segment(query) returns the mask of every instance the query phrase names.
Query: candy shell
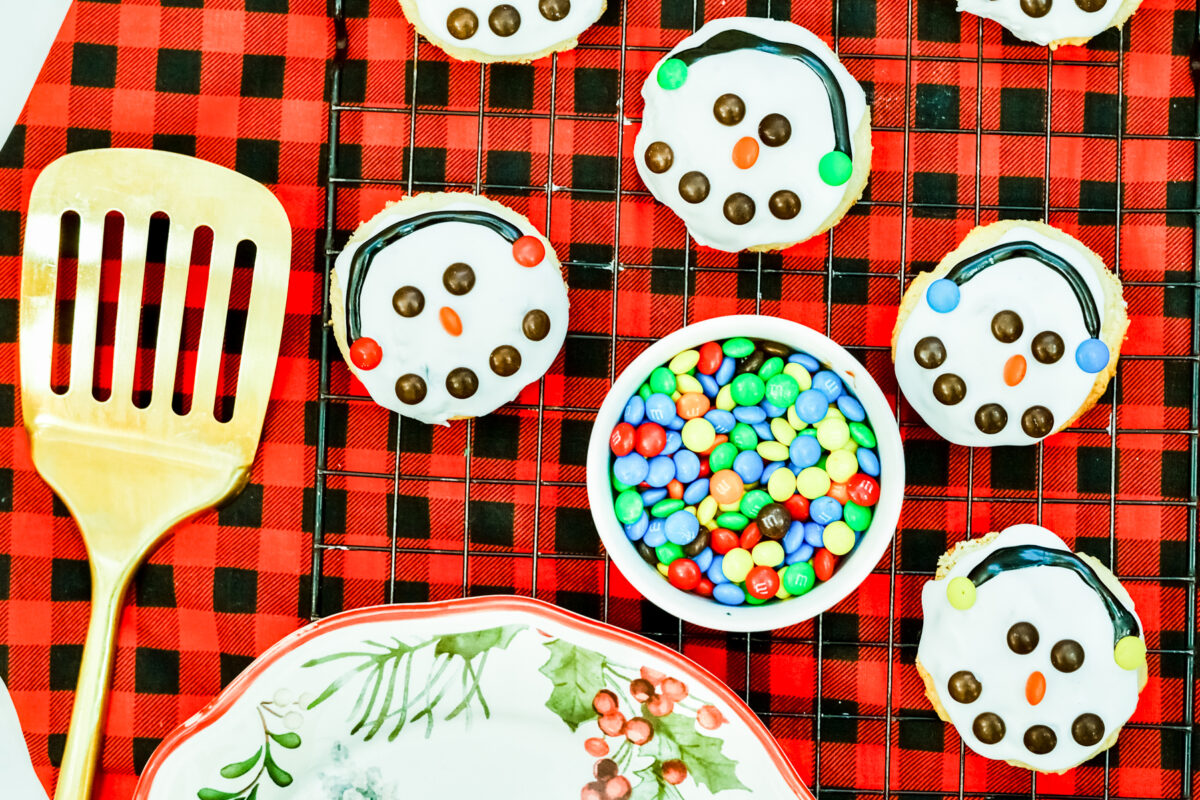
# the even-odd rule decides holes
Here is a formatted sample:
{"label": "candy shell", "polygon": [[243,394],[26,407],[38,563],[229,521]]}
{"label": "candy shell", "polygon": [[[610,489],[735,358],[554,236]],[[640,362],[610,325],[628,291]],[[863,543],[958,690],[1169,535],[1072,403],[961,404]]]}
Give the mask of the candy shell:
{"label": "candy shell", "polygon": [[758,543],[762,541],[762,535],[757,525],[751,521],[741,533],[739,537],[739,547],[746,550],[751,551]]}
{"label": "candy shell", "polygon": [[656,555],[661,563],[668,566],[676,560],[683,557],[682,550],[680,546],[669,541],[660,545],[655,548]]}
{"label": "candy shell", "polygon": [[669,497],[676,499],[683,499],[684,490],[684,486],[682,482],[676,478],[670,481],[667,485],[666,489]]}
{"label": "candy shell", "polygon": [[733,410],[733,414],[738,421],[751,425],[767,420],[767,412],[760,406],[739,406]]}
{"label": "candy shell", "polygon": [[655,503],[651,508],[650,512],[652,516],[662,518],[667,517],[684,508],[686,503],[681,499],[668,498]]}
{"label": "candy shell", "polygon": [[789,363],[798,363],[811,373],[814,373],[821,369],[821,364],[817,359],[807,353],[801,352],[797,352],[788,357]]}
{"label": "candy shell", "polygon": [[735,377],[730,385],[732,397],[737,404],[743,406],[751,406],[756,405],[764,399],[765,387],[761,378],[751,373],[744,373]]}
{"label": "candy shell", "polygon": [[786,407],[793,404],[801,392],[799,382],[792,376],[785,374],[776,374],[767,380],[764,392],[765,399],[775,406],[780,407]]}
{"label": "candy shell", "polygon": [[853,440],[862,447],[870,448],[874,448],[877,444],[875,435],[869,426],[860,422],[853,422],[849,424],[850,434]]}
{"label": "candy shell", "polygon": [[703,385],[698,379],[689,374],[676,375],[677,387],[677,391],[680,395],[690,393],[703,394]]}
{"label": "candy shell", "polygon": [[843,521],[839,520],[831,523],[825,527],[823,540],[825,548],[834,555],[840,556],[850,552],[854,547],[856,540],[855,532]]}
{"label": "candy shell", "polygon": [[666,433],[666,442],[660,455],[672,455],[682,447],[682,438],[678,431],[668,430]]}
{"label": "candy shell", "polygon": [[728,583],[728,578],[726,578],[723,572],[723,556],[715,555],[706,573],[706,577],[716,586],[724,583]]}
{"label": "candy shell", "polygon": [[680,558],[671,562],[668,568],[668,579],[673,586],[685,591],[690,591],[698,586],[702,578],[702,572],[697,564],[690,559]]}
{"label": "candy shell", "polygon": [[719,409],[710,409],[703,416],[711,423],[718,434],[727,434],[731,432],[736,423],[735,416],[731,412]]}
{"label": "candy shell", "polygon": [[809,517],[809,509],[810,503],[808,499],[798,494],[796,494],[784,501],[785,507],[794,520],[807,520]]}
{"label": "candy shell", "polygon": [[700,469],[700,457],[690,450],[677,451],[672,457],[675,470],[675,479],[685,484],[690,484],[699,477]]}
{"label": "candy shell", "polygon": [[649,525],[650,520],[649,516],[644,513],[633,523],[624,525],[624,530],[630,541],[638,541],[643,537]]}
{"label": "candy shell", "polygon": [[648,384],[653,392],[669,395],[675,391],[676,387],[676,377],[667,367],[657,367],[651,373],[648,380]]}
{"label": "candy shell", "polygon": [[832,575],[836,566],[837,558],[826,549],[823,548],[818,550],[813,554],[812,563],[817,578],[822,581],[828,580]]}
{"label": "candy shell", "polygon": [[733,469],[740,477],[743,482],[748,484],[757,482],[761,477],[764,465],[761,457],[754,450],[744,450],[734,460]]}
{"label": "candy shell", "polygon": [[797,435],[789,445],[789,460],[799,469],[813,466],[819,461],[822,454],[822,448],[814,436]]}
{"label": "candy shell", "polygon": [[788,530],[781,542],[785,552],[789,554],[795,552],[804,542],[804,523],[798,520],[794,520]]}
{"label": "candy shell", "polygon": [[868,448],[860,447],[855,453],[860,468],[862,472],[873,477],[878,477],[880,473],[880,464],[877,455],[874,450]]}
{"label": "candy shell", "polygon": [[688,372],[697,366],[700,359],[700,354],[698,350],[692,349],[681,352],[669,361],[668,368],[677,375]]}
{"label": "candy shell", "polygon": [[816,577],[813,565],[804,560],[789,565],[783,579],[783,588],[790,594],[794,596],[800,596],[811,590],[816,584]]}
{"label": "candy shell", "polygon": [[744,581],[754,565],[751,553],[739,547],[729,551],[724,555],[722,569],[726,578],[733,583],[740,583]]}
{"label": "candy shell", "polygon": [[644,479],[646,483],[655,488],[665,487],[675,476],[675,465],[671,456],[657,456],[649,460],[648,476]]}
{"label": "candy shell", "polygon": [[776,567],[783,563],[786,555],[784,547],[777,541],[765,540],[755,545],[751,552],[754,563],[761,566]]}
{"label": "candy shell", "polygon": [[666,518],[665,527],[668,541],[672,542],[681,546],[689,544],[695,539],[699,530],[698,519],[686,510],[678,510]]}
{"label": "candy shell", "polygon": [[799,390],[802,392],[810,389],[812,384],[811,373],[798,363],[789,363],[784,366],[783,374],[791,377],[796,380]]}
{"label": "candy shell", "polygon": [[737,423],[729,434],[729,440],[740,450],[752,450],[757,446],[759,438],[753,427],[749,424],[743,423]]}
{"label": "candy shell", "polygon": [[[771,420],[770,427],[775,440],[786,447],[790,445],[797,435],[797,431],[780,416]],[[632,438],[630,447],[632,447]]]}
{"label": "candy shell", "polygon": [[610,435],[610,448],[614,455],[618,456],[624,456],[632,452],[634,446],[635,432],[634,428],[631,424],[624,422],[620,422],[614,427]]}
{"label": "candy shell", "polygon": [[612,468],[614,477],[623,484],[629,486],[636,486],[646,479],[649,471],[649,461],[639,453],[632,453],[614,459]]}
{"label": "candy shell", "polygon": [[786,466],[774,471],[767,482],[767,491],[773,500],[780,502],[784,502],[795,495],[796,485],[796,476]]}
{"label": "candy shell", "polygon": [[729,357],[724,357],[717,371],[713,376],[717,383],[723,385],[728,384],[736,372],[736,363],[734,359]]}
{"label": "candy shell", "polygon": [[638,453],[648,458],[659,455],[665,446],[666,442],[666,432],[662,426],[652,422],[644,422],[636,428],[636,440],[635,447]]}
{"label": "candy shell", "polygon": [[787,460],[789,456],[789,449],[784,445],[777,441],[763,441],[757,446],[756,451],[762,458],[768,461],[782,462]]}
{"label": "candy shell", "polygon": [[834,418],[826,418],[817,425],[817,439],[820,445],[826,450],[833,451],[840,449],[850,438],[849,428],[843,420]]}
{"label": "candy shell", "polygon": [[760,600],[766,600],[772,598],[779,591],[780,581],[778,574],[773,568],[765,566],[756,566],[749,571],[745,581],[746,592],[749,596]]}
{"label": "candy shell", "polygon": [[636,427],[644,421],[645,407],[644,399],[638,395],[634,395],[628,400],[624,409],[622,417],[623,421]]}
{"label": "candy shell", "polygon": [[652,488],[642,490],[641,494],[643,505],[648,508],[652,506],[661,500],[668,497],[669,493],[667,488]]}
{"label": "candy shell", "polygon": [[773,356],[764,361],[762,365],[757,371],[758,376],[765,382],[778,375],[782,372],[785,363],[781,357]]}
{"label": "candy shell", "polygon": [[818,548],[823,547],[823,541],[824,525],[816,522],[806,522],[804,525],[804,542],[814,548]]}
{"label": "candy shell", "polygon": [[880,491],[878,482],[872,477],[859,473],[852,477],[847,483],[847,489],[850,499],[860,505],[869,507],[874,505],[878,502]]}
{"label": "candy shell", "polygon": [[858,461],[853,453],[842,449],[829,454],[826,463],[826,470],[831,480],[836,483],[844,483],[858,471]]}
{"label": "candy shell", "polygon": [[834,372],[827,370],[821,370],[813,375],[813,388],[821,392],[828,398],[828,402],[833,403],[844,392],[842,381]]}
{"label": "candy shell", "polygon": [[707,342],[699,348],[696,368],[698,373],[712,376],[720,366],[724,356],[721,346],[715,342]]}
{"label": "candy shell", "polygon": [[719,526],[736,531],[742,531],[749,523],[749,519],[745,516],[735,511],[731,511],[720,514],[715,520]]}
{"label": "candy shell", "polygon": [[755,347],[754,343],[750,339],[743,337],[735,337],[726,341],[723,346],[723,351],[725,355],[731,358],[741,358],[748,355],[754,351]]}
{"label": "candy shell", "polygon": [[710,480],[707,478],[699,477],[687,485],[684,491],[683,497],[684,501],[690,505],[698,505],[708,497]]}
{"label": "candy shell", "polygon": [[812,500],[810,504],[810,516],[813,522],[819,525],[827,525],[841,519],[843,514],[843,506],[835,500],[827,496],[822,496]]}
{"label": "candy shell", "polygon": [[645,402],[646,417],[651,421],[664,426],[677,416],[676,403],[667,394],[655,393],[649,396]]}
{"label": "candy shell", "polygon": [[746,600],[745,594],[741,588],[732,583],[722,583],[714,586],[713,591],[713,598],[722,604],[734,606],[743,604]]}
{"label": "candy shell", "polygon": [[718,409],[725,410],[731,410],[736,407],[736,403],[733,399],[731,389],[729,385],[723,385],[717,395],[715,400],[715,404]]}
{"label": "candy shell", "polygon": [[814,388],[800,393],[794,405],[797,414],[802,421],[809,424],[814,424],[823,420],[826,416],[830,402],[826,395]]}
{"label": "candy shell", "polygon": [[829,477],[825,471],[816,466],[811,466],[801,470],[797,477],[797,490],[801,495],[810,500],[820,497],[828,492],[831,483]]}
{"label": "candy shell", "polygon": [[614,502],[614,511],[619,521],[624,524],[634,523],[643,513],[643,506],[640,494],[634,488],[619,493]]}
{"label": "candy shell", "polygon": [[695,376],[705,395],[711,399],[715,398],[720,388],[720,386],[710,374],[698,373]]}
{"label": "candy shell", "polygon": [[688,420],[681,431],[684,446],[693,451],[697,452],[706,450],[713,446],[715,440],[716,432],[712,424],[703,417]]}
{"label": "candy shell", "polygon": [[836,401],[837,407],[847,420],[852,421],[861,422],[866,419],[866,415],[865,410],[859,401],[851,395],[847,394],[841,394]]}
{"label": "candy shell", "polygon": [[810,561],[814,553],[814,548],[806,543],[802,543],[798,549],[788,554],[785,564],[791,565],[803,561]]}
{"label": "candy shell", "polygon": [[734,531],[719,527],[712,530],[710,534],[710,545],[715,553],[722,555],[739,546],[740,538]]}
{"label": "candy shell", "polygon": [[739,502],[744,490],[744,484],[740,476],[731,469],[722,469],[715,472],[710,479],[710,493],[718,504],[729,504]]}

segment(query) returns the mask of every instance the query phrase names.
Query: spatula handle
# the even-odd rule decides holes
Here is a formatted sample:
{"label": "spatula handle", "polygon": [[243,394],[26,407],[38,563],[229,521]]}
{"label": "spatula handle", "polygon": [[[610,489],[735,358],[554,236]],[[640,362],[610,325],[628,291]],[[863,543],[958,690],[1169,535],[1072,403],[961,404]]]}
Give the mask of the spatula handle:
{"label": "spatula handle", "polygon": [[102,568],[91,571],[93,584],[91,614],[82,659],[71,720],[56,789],[55,800],[90,800],[95,772],[102,741],[102,730],[111,683],[117,627],[124,594],[129,580],[106,575]]}

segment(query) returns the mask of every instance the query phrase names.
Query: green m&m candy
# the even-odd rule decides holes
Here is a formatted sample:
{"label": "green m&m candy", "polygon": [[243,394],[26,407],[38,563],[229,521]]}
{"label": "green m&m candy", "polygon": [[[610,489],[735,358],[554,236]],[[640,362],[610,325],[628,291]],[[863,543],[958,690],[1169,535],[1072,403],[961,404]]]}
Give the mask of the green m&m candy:
{"label": "green m&m candy", "polygon": [[749,523],[749,519],[741,513],[735,512],[726,512],[717,516],[716,522],[719,527],[734,531],[742,531]]}
{"label": "green m&m candy", "polygon": [[804,594],[811,590],[816,585],[816,578],[815,571],[811,563],[806,561],[799,561],[788,566],[783,578],[783,587],[789,594],[796,596]]}
{"label": "green m&m candy", "polygon": [[735,337],[726,341],[723,346],[723,351],[725,355],[733,358],[740,358],[748,355],[753,352],[755,348],[754,344],[750,339],[742,337]]}
{"label": "green m&m candy", "polygon": [[872,518],[872,513],[871,509],[857,504],[852,501],[847,501],[843,509],[843,518],[846,524],[853,530],[857,532],[862,532],[869,528]]}
{"label": "green m&m candy", "polygon": [[653,505],[650,511],[651,515],[657,518],[664,518],[669,516],[677,511],[681,510],[685,507],[685,503],[682,499],[670,498],[664,498]]}
{"label": "green m&m candy", "polygon": [[876,438],[870,427],[860,422],[851,422],[849,425],[849,431],[851,439],[856,442],[859,446],[867,448],[872,448],[876,446]]}
{"label": "green m&m candy", "polygon": [[674,561],[683,556],[682,548],[677,544],[670,542],[666,542],[654,549],[660,562],[668,566]]}
{"label": "green m&m candy", "polygon": [[758,443],[758,438],[757,434],[751,426],[745,423],[738,422],[730,432],[729,437],[729,441],[736,446],[737,450],[752,450],[756,448]]}
{"label": "green m&m candy", "polygon": [[773,376],[768,379],[765,386],[765,399],[773,405],[780,408],[786,408],[795,402],[800,393],[799,384],[794,377],[781,373]]}
{"label": "green m&m candy", "polygon": [[742,498],[739,507],[739,511],[745,516],[752,519],[757,517],[760,511],[767,505],[774,502],[769,493],[760,489],[755,489],[746,493]]}
{"label": "green m&m candy", "polygon": [[619,493],[614,502],[614,509],[618,520],[624,524],[631,524],[639,519],[643,512],[643,504],[640,493],[633,489],[628,489]]}
{"label": "green m&m candy", "polygon": [[657,73],[657,81],[660,87],[665,90],[673,90],[679,88],[686,82],[688,69],[686,63],[677,58],[669,58],[661,65]]}
{"label": "green m&m candy", "polygon": [[831,186],[840,186],[846,183],[853,173],[853,162],[849,156],[839,151],[831,151],[821,158],[818,167],[821,180]]}
{"label": "green m&m candy", "polygon": [[784,362],[782,358],[776,356],[767,359],[757,372],[758,376],[764,381],[768,381],[775,376],[783,372]]}
{"label": "green m&m candy", "polygon": [[[730,468],[739,451],[737,445],[733,442],[724,442],[714,448],[709,457],[709,464],[710,468],[713,473]],[[752,429],[750,434],[754,435]]]}
{"label": "green m&m candy", "polygon": [[731,396],[738,405],[745,406],[754,406],[761,402],[765,395],[765,387],[762,379],[751,373],[744,373],[734,378],[731,385]]}
{"label": "green m&m candy", "polygon": [[654,392],[670,395],[675,391],[677,381],[674,373],[669,369],[665,367],[658,367],[651,374],[649,378],[649,387]]}

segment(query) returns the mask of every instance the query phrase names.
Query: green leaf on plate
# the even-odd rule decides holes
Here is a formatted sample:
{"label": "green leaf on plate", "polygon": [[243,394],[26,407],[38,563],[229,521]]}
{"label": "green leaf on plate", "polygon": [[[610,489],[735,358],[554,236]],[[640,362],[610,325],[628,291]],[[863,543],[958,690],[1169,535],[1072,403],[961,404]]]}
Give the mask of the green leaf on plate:
{"label": "green leaf on plate", "polygon": [[679,795],[678,791],[662,778],[662,762],[656,758],[651,764],[633,773],[641,779],[634,785],[631,800],[672,800]]}
{"label": "green leaf on plate", "polygon": [[483,652],[498,647],[502,649],[506,648],[516,634],[525,629],[526,625],[509,625],[474,632],[442,636],[435,648],[435,655],[447,654],[460,656],[467,660],[471,660]]}
{"label": "green leaf on plate", "polygon": [[261,746],[251,757],[243,761],[229,764],[220,769],[221,776],[227,779],[234,779],[240,777],[250,771],[258,762],[262,754]]}
{"label": "green leaf on plate", "polygon": [[259,787],[256,783],[244,800],[256,800]]}
{"label": "green leaf on plate", "polygon": [[239,795],[235,792],[229,792],[208,788],[202,788],[197,793],[199,800],[232,800]]}
{"label": "green leaf on plate", "polygon": [[554,688],[545,706],[556,714],[574,731],[583,723],[597,717],[592,704],[597,692],[604,686],[603,669],[606,661],[600,653],[573,645],[558,638],[544,643],[551,655],[539,671],[553,682]]}
{"label": "green leaf on plate", "polygon": [[295,749],[301,745],[301,737],[297,734],[293,732],[277,733],[268,732],[268,734],[276,743],[285,748],[290,749]]}
{"label": "green leaf on plate", "polygon": [[659,758],[666,760],[675,757],[683,761],[691,778],[698,784],[705,786],[714,794],[727,790],[736,789],[747,790],[746,786],[736,777],[736,762],[722,753],[723,739],[705,735],[697,730],[694,718],[678,713],[673,713],[663,717],[648,717],[655,732],[655,740],[659,740]]}
{"label": "green leaf on plate", "polygon": [[274,784],[283,789],[293,783],[293,777],[275,763],[268,748],[266,755],[265,764],[267,772]]}

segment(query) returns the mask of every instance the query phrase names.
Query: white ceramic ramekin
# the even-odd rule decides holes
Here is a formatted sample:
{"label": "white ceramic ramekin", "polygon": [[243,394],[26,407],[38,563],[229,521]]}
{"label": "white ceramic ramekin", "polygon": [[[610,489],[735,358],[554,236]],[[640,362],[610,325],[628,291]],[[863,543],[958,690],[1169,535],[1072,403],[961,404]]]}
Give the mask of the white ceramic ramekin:
{"label": "white ceramic ramekin", "polygon": [[[587,487],[593,518],[607,552],[626,578],[645,597],[663,609],[691,623],[725,631],[763,631],[792,625],[816,616],[849,595],[875,567],[894,535],[903,498],[905,467],[898,427],[892,410],[879,387],[860,362],[828,337],[797,323],[770,316],[740,315],[709,319],[678,330],[650,346],[626,368],[616,380],[602,404],[589,443],[587,463]],[[635,393],[653,369],[666,363],[677,353],[703,344],[739,336],[779,342],[808,353],[837,373],[862,404],[875,433],[880,464],[880,497],[870,526],[852,552],[839,560],[834,575],[802,596],[757,606],[725,606],[715,600],[676,589],[638,554],[615,515],[610,473],[612,455],[609,445],[610,432],[620,420],[627,400]]]}

